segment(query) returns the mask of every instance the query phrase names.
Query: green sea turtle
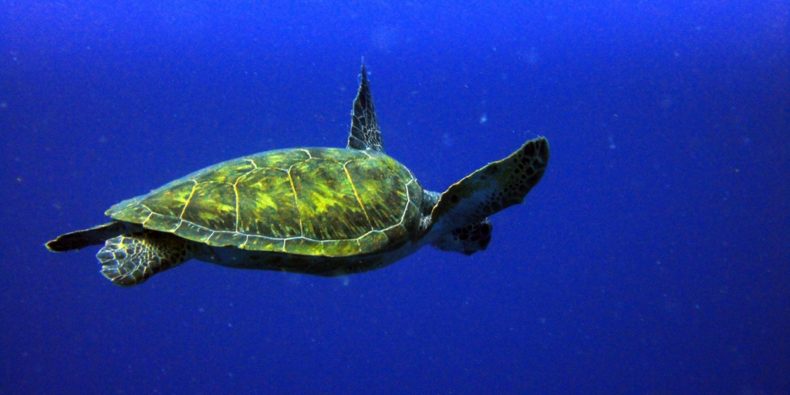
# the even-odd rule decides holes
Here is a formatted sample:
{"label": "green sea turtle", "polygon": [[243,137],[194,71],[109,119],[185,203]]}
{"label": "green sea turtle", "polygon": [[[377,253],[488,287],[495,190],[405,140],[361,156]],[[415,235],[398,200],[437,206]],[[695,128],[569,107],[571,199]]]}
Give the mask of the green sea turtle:
{"label": "green sea turtle", "polygon": [[343,275],[371,270],[390,264],[426,245],[469,255],[488,246],[492,229],[488,217],[509,206],[519,203],[543,175],[549,156],[547,139],[540,137],[529,141],[506,158],[486,165],[451,186],[441,194],[423,189],[411,171],[384,152],[365,69],[363,64],[358,92],[354,102],[351,129],[346,148],[296,148],[263,152],[228,161],[200,170],[145,194],[116,204],[105,212],[113,221],[92,228],[64,234],[45,244],[49,250],[59,252],[104,243],[97,255],[104,276],[119,286],[139,284],[154,274],[192,259],[196,259],[236,268],[268,269],[327,276]]}

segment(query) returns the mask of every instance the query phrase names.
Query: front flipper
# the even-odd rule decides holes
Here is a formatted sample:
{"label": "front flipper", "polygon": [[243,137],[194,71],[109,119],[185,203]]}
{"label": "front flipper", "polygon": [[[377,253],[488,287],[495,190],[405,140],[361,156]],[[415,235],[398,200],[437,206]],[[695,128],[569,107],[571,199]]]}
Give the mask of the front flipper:
{"label": "front flipper", "polygon": [[547,140],[541,136],[525,143],[521,148],[502,160],[490,163],[474,172],[448,188],[441,196],[431,212],[431,223],[439,229],[442,233],[465,227],[469,224],[476,224],[488,217],[510,206],[521,202],[532,187],[538,183],[546,168],[549,156],[549,148]]}
{"label": "front flipper", "polygon": [[361,78],[358,92],[353,105],[352,124],[347,147],[351,149],[383,151],[381,133],[377,123],[374,105],[370,91],[366,69],[363,63],[361,70]]}

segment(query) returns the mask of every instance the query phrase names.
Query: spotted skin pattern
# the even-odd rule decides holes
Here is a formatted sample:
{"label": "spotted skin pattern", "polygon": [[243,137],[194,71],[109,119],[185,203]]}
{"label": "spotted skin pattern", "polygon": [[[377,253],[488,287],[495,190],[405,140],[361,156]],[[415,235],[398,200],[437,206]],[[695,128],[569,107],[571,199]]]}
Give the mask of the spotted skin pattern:
{"label": "spotted skin pattern", "polygon": [[380,152],[329,148],[305,148],[270,151],[225,162],[191,174],[144,195],[120,203],[110,208],[105,214],[117,220],[141,225],[146,229],[175,234],[185,239],[218,247],[230,246],[253,251],[281,252],[312,256],[340,257],[385,251],[403,244],[415,235],[420,220],[423,191],[411,172],[392,158]]}
{"label": "spotted skin pattern", "polygon": [[441,196],[431,214],[433,224],[444,230],[452,230],[476,223],[508,207],[522,202],[527,193],[538,183],[545,171],[549,157],[548,141],[541,136],[527,142],[520,148],[504,159],[490,163],[450,186]]}

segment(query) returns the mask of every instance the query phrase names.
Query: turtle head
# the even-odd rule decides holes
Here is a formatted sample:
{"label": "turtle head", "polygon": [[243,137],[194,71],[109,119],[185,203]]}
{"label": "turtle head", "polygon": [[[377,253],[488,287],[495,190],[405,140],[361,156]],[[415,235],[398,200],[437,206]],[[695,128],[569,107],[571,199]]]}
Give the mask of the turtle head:
{"label": "turtle head", "polygon": [[433,243],[433,246],[441,250],[459,252],[469,256],[474,253],[486,249],[491,239],[492,226],[488,218],[477,223],[469,224],[452,230],[444,234]]}

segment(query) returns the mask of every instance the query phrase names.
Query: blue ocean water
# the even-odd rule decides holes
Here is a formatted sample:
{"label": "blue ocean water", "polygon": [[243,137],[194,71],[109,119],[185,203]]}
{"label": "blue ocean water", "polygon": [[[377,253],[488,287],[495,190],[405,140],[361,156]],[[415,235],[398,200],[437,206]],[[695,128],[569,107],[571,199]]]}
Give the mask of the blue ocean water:
{"label": "blue ocean water", "polygon": [[[790,130],[790,6],[785,1],[670,1],[334,2],[330,1],[192,2],[8,1],[0,1],[0,129],[3,135],[0,244],[0,393],[192,394],[239,393],[620,394],[790,394],[790,172],[788,134]],[[347,278],[329,279],[262,271],[231,270],[195,261],[164,273],[135,288],[118,288],[99,275],[94,248],[55,256],[42,244],[60,233],[101,223],[106,207],[207,165],[254,152],[292,146],[344,146],[362,56],[367,64],[386,151],[411,168],[424,186],[439,191],[485,163],[503,157],[534,136],[546,135],[553,154],[544,178],[523,203],[493,217],[494,237],[487,250],[469,257],[426,248],[388,268]]]}

